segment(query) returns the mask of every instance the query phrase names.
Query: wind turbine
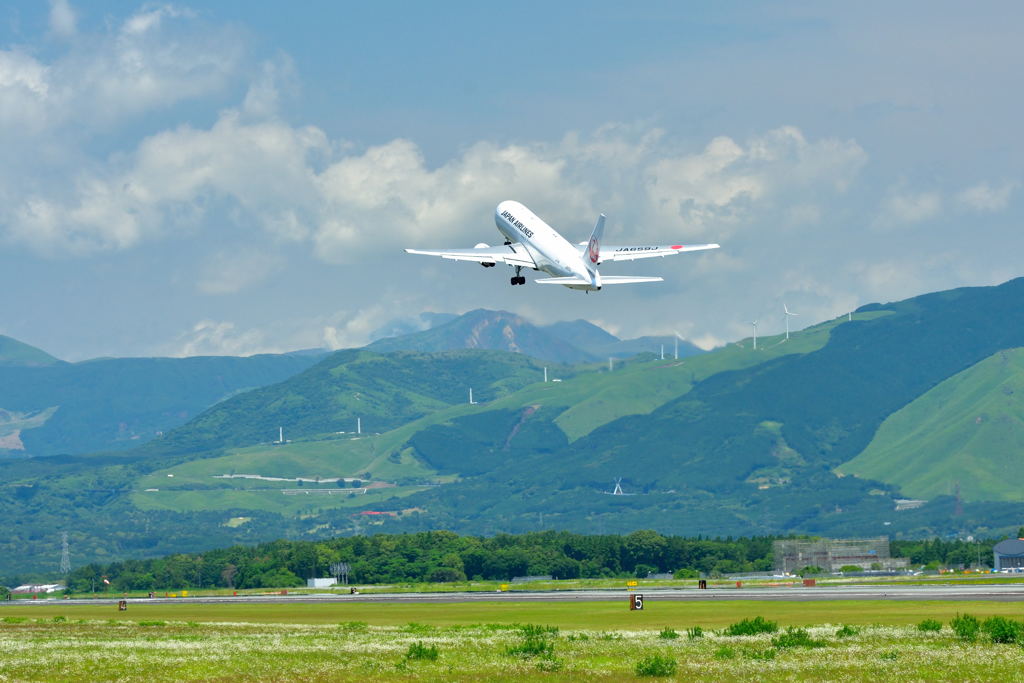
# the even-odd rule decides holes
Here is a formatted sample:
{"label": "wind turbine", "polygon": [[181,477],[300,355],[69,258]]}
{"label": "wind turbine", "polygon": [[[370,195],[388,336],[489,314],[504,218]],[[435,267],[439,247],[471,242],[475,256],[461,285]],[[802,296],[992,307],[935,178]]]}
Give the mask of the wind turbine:
{"label": "wind turbine", "polygon": [[674,359],[678,361],[679,355],[679,341],[682,337],[678,331],[674,330],[675,339],[674,340]]}
{"label": "wind turbine", "polygon": [[785,303],[784,302],[784,307],[786,326],[786,334],[785,339],[789,341],[790,333],[789,320],[791,316],[796,316],[800,315],[789,311]]}
{"label": "wind turbine", "polygon": [[758,321],[754,319],[751,323],[753,327],[753,350],[757,350],[757,329]]}

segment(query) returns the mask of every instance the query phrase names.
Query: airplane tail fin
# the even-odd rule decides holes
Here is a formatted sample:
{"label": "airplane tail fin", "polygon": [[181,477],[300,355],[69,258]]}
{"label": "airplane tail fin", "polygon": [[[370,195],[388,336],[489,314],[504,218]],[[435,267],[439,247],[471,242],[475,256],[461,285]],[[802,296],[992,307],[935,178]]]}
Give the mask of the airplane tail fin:
{"label": "airplane tail fin", "polygon": [[591,236],[589,240],[587,250],[584,261],[588,269],[593,272],[601,261],[600,254],[600,243],[603,238],[606,216],[602,213],[598,218]]}

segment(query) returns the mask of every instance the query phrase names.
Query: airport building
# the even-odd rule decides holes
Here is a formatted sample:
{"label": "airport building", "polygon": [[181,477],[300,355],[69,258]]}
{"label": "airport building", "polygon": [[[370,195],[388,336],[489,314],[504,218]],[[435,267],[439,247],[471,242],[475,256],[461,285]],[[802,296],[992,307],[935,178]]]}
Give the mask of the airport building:
{"label": "airport building", "polygon": [[774,569],[778,573],[795,573],[808,566],[817,566],[828,572],[834,572],[845,566],[858,566],[865,570],[876,569],[890,570],[907,568],[908,558],[893,558],[890,554],[889,538],[885,536],[862,539],[802,539],[780,540],[773,542]]}
{"label": "airport building", "polygon": [[1006,569],[1024,569],[1024,539],[1007,539],[996,544],[993,549],[994,557],[994,562],[993,566],[995,571]]}

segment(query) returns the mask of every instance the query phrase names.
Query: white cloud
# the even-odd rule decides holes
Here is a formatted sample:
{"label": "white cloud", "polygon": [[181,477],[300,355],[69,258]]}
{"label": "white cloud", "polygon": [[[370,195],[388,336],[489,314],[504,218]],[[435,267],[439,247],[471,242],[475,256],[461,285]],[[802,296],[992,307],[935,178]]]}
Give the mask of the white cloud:
{"label": "white cloud", "polygon": [[708,351],[725,345],[728,341],[712,334],[706,333],[697,336],[689,340],[694,345],[703,350]]}
{"label": "white cloud", "polygon": [[1004,210],[1008,205],[1012,194],[1020,184],[1013,181],[1006,181],[996,186],[983,182],[979,183],[964,190],[957,195],[957,201],[966,208],[981,212],[996,212]]}
{"label": "white cloud", "polygon": [[179,336],[176,349],[171,355],[178,357],[218,355],[245,356],[263,353],[280,353],[282,349],[272,346],[268,346],[265,342],[263,333],[257,330],[237,330],[233,322],[220,322],[212,320],[202,320],[194,325],[191,330]]}
{"label": "white cloud", "polygon": [[[671,156],[651,164],[646,171],[649,178],[648,195],[664,221],[676,222],[681,229],[714,225],[717,230],[749,219],[751,207],[762,201],[789,201],[789,195],[805,196],[809,189],[818,188],[829,193],[842,193],[867,161],[867,154],[855,141],[830,139],[809,142],[796,127],[784,126],[751,139],[745,147],[728,137],[714,138],[700,154]],[[806,199],[796,199],[800,206],[806,207]],[[800,217],[806,220],[808,211],[804,208]]]}
{"label": "white cloud", "polygon": [[917,223],[934,218],[940,213],[942,202],[940,195],[936,192],[912,193],[895,193],[886,198],[875,221],[876,226],[883,227]]}
{"label": "white cloud", "polygon": [[49,68],[29,55],[15,49],[8,51],[0,50],[0,125],[0,140],[4,139],[3,129],[20,128],[34,132],[41,128],[47,117],[47,105],[51,98]]}
{"label": "white cloud", "polygon": [[[571,237],[583,238],[599,208],[611,215],[618,240],[641,235],[645,239],[725,236],[777,202],[789,207],[791,197],[812,188],[820,197],[841,192],[867,158],[856,142],[808,141],[795,128],[785,127],[752,139],[745,147],[728,137],[716,138],[697,154],[665,142],[660,131],[605,127],[588,140],[572,134],[558,143],[501,146],[486,142],[476,143],[442,165],[430,169],[417,145],[402,138],[352,154],[343,142],[330,140],[318,127],[295,128],[275,119],[262,120],[255,114],[271,110],[269,94],[247,98],[250,112],[227,110],[207,131],[184,126],[145,138],[131,155],[123,156],[77,180],[74,192],[61,198],[28,194],[10,217],[9,236],[43,251],[84,252],[127,248],[167,230],[171,217],[201,224],[208,205],[225,204],[241,225],[255,225],[278,240],[309,241],[316,256],[329,263],[351,263],[372,253],[397,252],[403,246],[475,242],[491,233],[492,207],[502,198],[520,198]],[[818,209],[797,202],[792,210],[804,221]],[[272,81],[275,67],[268,67],[262,78]]]}
{"label": "white cloud", "polygon": [[219,295],[236,293],[263,281],[283,267],[283,260],[275,254],[251,248],[242,247],[228,252],[222,252],[210,258],[204,266],[196,286],[199,291],[208,294]]}
{"label": "white cloud", "polygon": [[410,310],[398,302],[389,305],[376,303],[353,312],[340,312],[333,315],[321,328],[321,346],[332,350],[361,347],[372,341],[373,333],[386,323],[394,319],[397,310]]}
{"label": "white cloud", "polygon": [[51,0],[51,6],[49,18],[50,31],[56,35],[67,37],[72,36],[76,33],[76,16],[74,11],[67,0]]}
{"label": "white cloud", "polygon": [[129,36],[136,36],[155,31],[160,28],[162,22],[166,18],[195,17],[194,12],[185,8],[165,4],[156,6],[148,6],[135,14],[125,21],[121,28],[121,34]]}
{"label": "white cloud", "polygon": [[53,0],[50,15],[50,32],[63,37],[66,51],[46,63],[17,48],[0,52],[0,124],[0,141],[16,140],[25,135],[73,128],[72,138],[81,140],[85,134],[144,113],[223,90],[240,67],[245,44],[235,30],[224,27],[210,28],[196,22],[193,13],[168,6],[144,9],[101,35],[84,35],[77,32],[75,12],[65,0]]}
{"label": "white cloud", "polygon": [[133,247],[143,238],[199,221],[208,204],[223,200],[242,209],[245,222],[260,225],[266,233],[287,241],[306,237],[309,219],[298,212],[303,207],[316,207],[315,180],[308,156],[326,145],[321,131],[310,128],[295,129],[278,123],[241,124],[236,112],[229,111],[207,132],[184,127],[145,139],[123,168],[110,167],[78,178],[69,194],[62,197],[26,196],[7,219],[9,237],[44,252],[84,253]]}

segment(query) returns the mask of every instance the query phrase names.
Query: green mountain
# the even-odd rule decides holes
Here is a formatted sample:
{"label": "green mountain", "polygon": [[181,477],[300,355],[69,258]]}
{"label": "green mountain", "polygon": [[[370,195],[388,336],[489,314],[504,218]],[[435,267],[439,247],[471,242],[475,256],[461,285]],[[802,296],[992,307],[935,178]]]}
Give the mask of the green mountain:
{"label": "green mountain", "polygon": [[358,418],[367,433],[384,432],[455,404],[467,403],[471,387],[477,400],[492,400],[542,378],[543,364],[524,355],[487,351],[451,351],[431,354],[411,352],[383,354],[357,348],[333,353],[314,366],[284,382],[244,393],[218,404],[179,429],[170,432],[155,445],[161,452],[194,452],[271,442],[279,436],[279,427],[285,430],[286,438],[291,439],[356,431]]}
{"label": "green mountain", "polygon": [[42,456],[131,449],[191,419],[210,406],[238,392],[285,379],[317,362],[319,355],[291,354],[246,357],[122,358],[67,363],[0,365],[0,454]]}
{"label": "green mountain", "polygon": [[[11,530],[0,545],[0,572],[13,562],[41,562],[19,554],[32,538],[55,537],[64,524],[72,527],[83,558],[164,553],[281,536],[301,538],[375,530],[447,529],[488,534],[552,528],[607,533],[645,528],[685,535],[800,533],[835,535],[883,534],[907,537],[1013,531],[1024,521],[1022,498],[983,485],[962,500],[938,494],[915,510],[897,508],[927,464],[894,473],[883,468],[856,470],[880,447],[885,462],[929,451],[945,469],[939,478],[969,484],[971,472],[997,471],[1016,428],[1014,422],[971,450],[972,462],[906,432],[935,433],[946,409],[949,439],[963,438],[962,416],[997,420],[1014,414],[1005,392],[1016,392],[1017,350],[1024,347],[1024,279],[995,287],[963,288],[860,309],[851,317],[828,321],[791,335],[759,338],[756,352],[749,339],[678,361],[648,353],[614,364],[560,366],[504,351],[392,352],[353,350],[336,353],[289,380],[233,397],[146,446],[119,455],[58,459],[1,463],[0,524]],[[100,537],[95,530],[110,527],[116,519],[116,535]],[[627,495],[608,495],[618,479]],[[289,443],[273,444],[280,425]],[[363,419],[363,434],[352,434],[356,417]],[[75,509],[70,522],[54,511]],[[921,399],[933,407],[910,410]]]}
{"label": "green mountain", "polygon": [[0,335],[0,367],[7,366],[25,366],[29,367],[48,366],[62,362],[42,350],[19,341],[8,336]]}
{"label": "green mountain", "polygon": [[897,485],[910,498],[928,499],[958,491],[965,501],[990,500],[1021,501],[1024,497],[1020,484],[1024,477],[1024,349],[1017,348],[996,353],[942,382],[888,417],[882,424],[865,450],[840,467],[841,472]]}
{"label": "green mountain", "polygon": [[[887,531],[922,532],[922,512],[895,514],[894,499],[905,495],[894,486],[859,478],[838,476],[833,470],[864,451],[885,419],[948,378],[995,353],[1024,345],[1024,316],[1018,304],[1024,294],[1024,280],[1014,280],[999,287],[959,289],[861,309],[853,322],[835,321],[830,327],[827,343],[812,351],[769,358],[748,368],[717,372],[648,414],[623,417],[598,428],[555,453],[504,464],[481,479],[469,479],[416,496],[403,503],[437,511],[446,528],[522,530],[541,511],[551,525],[573,528],[595,523],[622,530],[659,511],[656,528],[679,533],[755,533],[797,531],[826,534],[848,529],[860,533]],[[946,500],[938,499],[920,509],[932,514],[925,527],[949,533],[971,523],[990,528],[1015,524],[1024,514],[1019,492],[1013,505],[987,509],[984,521],[954,518]],[[620,476],[627,490],[640,494],[623,503],[596,494]],[[982,456],[998,463],[1003,453],[988,452]],[[984,500],[997,500],[1002,492],[992,492]],[[820,333],[820,327],[793,336]],[[781,341],[762,340],[767,347]]]}

